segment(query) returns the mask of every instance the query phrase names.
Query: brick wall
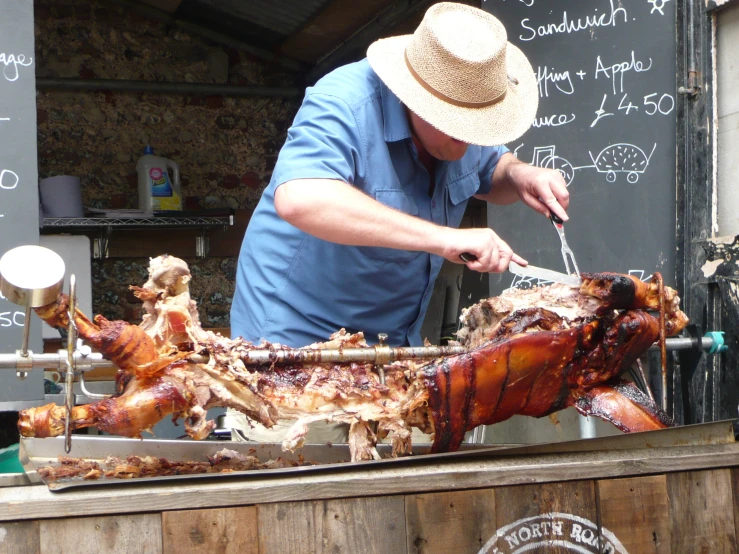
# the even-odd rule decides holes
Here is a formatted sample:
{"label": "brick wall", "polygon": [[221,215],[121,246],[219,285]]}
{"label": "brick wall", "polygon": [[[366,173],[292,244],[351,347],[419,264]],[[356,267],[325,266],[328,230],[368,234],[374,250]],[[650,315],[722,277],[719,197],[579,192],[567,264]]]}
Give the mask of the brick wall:
{"label": "brick wall", "polygon": [[[132,208],[137,206],[136,162],[147,143],[155,149],[155,153],[175,160],[180,166],[185,208],[213,207],[253,208],[270,178],[272,167],[299,102],[293,99],[252,97],[244,98],[101,92],[77,92],[40,90],[37,97],[39,178],[64,174],[80,176],[84,205],[99,208]],[[94,79],[119,79],[276,86],[295,86],[293,76],[275,64],[267,64],[249,55],[148,19],[118,5],[100,1],[66,0],[35,0],[37,76]],[[149,258],[93,261],[93,310],[111,319],[126,319],[136,322],[141,311],[127,291],[127,285],[144,283]],[[234,286],[236,258],[216,258],[207,260],[187,259],[194,276],[191,290],[199,305],[204,326],[229,326],[228,314]],[[149,252],[146,256],[155,256],[164,252]]]}

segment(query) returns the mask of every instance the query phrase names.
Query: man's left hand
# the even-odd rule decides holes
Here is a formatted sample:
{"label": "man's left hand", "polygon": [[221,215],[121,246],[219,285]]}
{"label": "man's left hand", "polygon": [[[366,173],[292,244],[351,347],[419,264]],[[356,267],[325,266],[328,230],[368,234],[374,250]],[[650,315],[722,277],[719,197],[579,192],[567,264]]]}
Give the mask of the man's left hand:
{"label": "man's left hand", "polygon": [[548,217],[553,213],[565,221],[569,219],[566,212],[569,205],[569,196],[565,180],[559,171],[552,169],[546,169],[516,161],[508,164],[507,171],[508,182],[515,189],[520,200],[538,212]]}

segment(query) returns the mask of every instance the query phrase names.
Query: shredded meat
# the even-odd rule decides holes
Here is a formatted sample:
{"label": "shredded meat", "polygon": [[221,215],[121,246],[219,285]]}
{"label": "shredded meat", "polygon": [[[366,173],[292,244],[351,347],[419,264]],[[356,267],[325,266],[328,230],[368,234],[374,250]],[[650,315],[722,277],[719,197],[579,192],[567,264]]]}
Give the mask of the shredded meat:
{"label": "shredded meat", "polygon": [[120,479],[129,479],[177,475],[188,475],[210,473],[225,473],[240,471],[296,467],[298,463],[281,457],[262,463],[254,456],[244,456],[237,452],[223,448],[206,462],[184,461],[170,461],[165,458],[148,456],[144,457],[129,456],[124,460],[112,456],[100,461],[94,461],[78,458],[60,457],[58,464],[41,467],[37,472],[47,482],[76,478],[87,480],[95,480],[104,477]]}

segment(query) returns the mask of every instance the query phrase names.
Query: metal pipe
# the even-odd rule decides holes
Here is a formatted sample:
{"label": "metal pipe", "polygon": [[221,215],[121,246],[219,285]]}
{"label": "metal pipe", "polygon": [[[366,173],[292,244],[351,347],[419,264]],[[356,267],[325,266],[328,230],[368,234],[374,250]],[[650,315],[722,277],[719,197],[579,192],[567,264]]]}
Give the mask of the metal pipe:
{"label": "metal pipe", "polygon": [[65,377],[65,406],[66,410],[65,425],[65,452],[68,454],[71,450],[71,421],[75,400],[73,386],[75,363],[75,352],[77,331],[74,319],[76,308],[76,278],[74,274],[70,274],[69,304],[67,338],[67,365]]}
{"label": "metal pipe", "polygon": [[49,78],[36,78],[37,89],[45,89],[87,91],[142,92],[149,93],[229,96],[236,97],[245,96],[278,97],[294,98],[302,95],[303,91],[296,87],[274,87],[231,85],[208,83],[167,82],[135,80],[101,79]]}
{"label": "metal pipe", "polygon": [[84,378],[84,373],[79,373],[79,383],[81,392],[87,397],[93,399],[105,399],[110,397],[113,395],[102,394],[98,393],[94,393],[90,391],[86,388],[86,384]]}
{"label": "metal pipe", "polygon": [[[66,367],[65,363],[66,355],[65,351],[62,351],[63,355],[56,353],[39,354],[29,353],[28,369],[40,369],[53,368],[58,370],[62,370]],[[75,352],[75,365],[79,371],[86,371],[99,368],[113,368],[117,367],[110,361],[103,359],[102,354],[96,353],[87,356],[87,367],[85,367],[84,358],[79,352]],[[8,354],[4,354],[0,353],[0,370],[6,369],[13,370],[18,367],[20,351],[18,353]],[[79,368],[82,361],[83,369]]]}
{"label": "metal pipe", "polygon": [[22,347],[20,352],[21,356],[26,357],[28,356],[28,346],[30,334],[31,319],[32,301],[32,295],[28,294],[26,299],[25,314],[23,329],[22,343]]}
{"label": "metal pipe", "polygon": [[[714,346],[714,340],[710,337],[703,337],[699,339],[677,337],[679,338],[669,338],[665,341],[667,351],[694,349],[709,350]],[[651,351],[660,351],[659,343],[655,343],[648,349]]]}

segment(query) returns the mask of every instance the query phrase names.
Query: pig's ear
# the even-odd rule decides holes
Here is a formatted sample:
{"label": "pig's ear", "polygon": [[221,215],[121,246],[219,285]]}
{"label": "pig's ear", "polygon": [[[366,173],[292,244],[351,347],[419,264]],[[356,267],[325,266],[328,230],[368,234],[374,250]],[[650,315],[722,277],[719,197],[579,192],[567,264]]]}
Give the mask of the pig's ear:
{"label": "pig's ear", "polygon": [[670,417],[645,394],[631,383],[622,382],[615,385],[600,385],[592,388],[571,402],[577,411],[584,415],[598,417],[610,422],[624,432],[637,432],[661,429],[675,425]]}

